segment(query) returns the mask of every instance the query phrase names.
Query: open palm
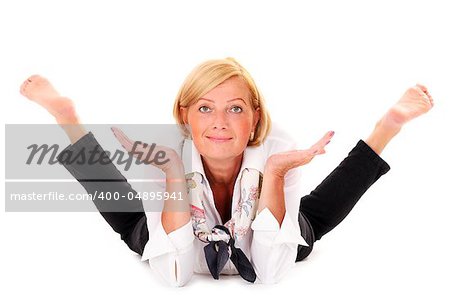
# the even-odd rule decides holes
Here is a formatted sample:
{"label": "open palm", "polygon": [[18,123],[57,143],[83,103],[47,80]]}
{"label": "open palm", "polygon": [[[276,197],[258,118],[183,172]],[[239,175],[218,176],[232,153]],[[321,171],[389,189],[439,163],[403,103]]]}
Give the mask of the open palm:
{"label": "open palm", "polygon": [[[133,154],[139,161],[143,163],[152,165],[160,169],[166,173],[170,170],[175,168],[178,169],[182,168],[183,163],[177,152],[171,148],[154,144],[155,145],[150,145],[145,143],[139,142],[134,141],[127,136],[123,131],[115,127],[111,127],[112,130],[116,138],[121,144],[124,149],[128,152]],[[167,162],[161,163],[157,162],[162,160]],[[162,153],[165,157],[160,157]]]}
{"label": "open palm", "polygon": [[293,150],[274,154],[269,157],[266,163],[265,172],[267,171],[274,175],[284,178],[284,177],[289,170],[300,166],[308,164],[316,155],[325,154],[325,147],[330,141],[334,134],[334,131],[329,131],[317,142],[308,149],[306,150]]}

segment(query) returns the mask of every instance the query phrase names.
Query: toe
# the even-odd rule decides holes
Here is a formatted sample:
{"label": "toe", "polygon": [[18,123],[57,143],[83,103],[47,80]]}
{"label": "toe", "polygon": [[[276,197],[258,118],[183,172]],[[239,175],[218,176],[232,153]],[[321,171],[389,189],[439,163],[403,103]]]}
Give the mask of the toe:
{"label": "toe", "polygon": [[422,88],[417,85],[417,86],[414,87],[414,88],[418,93],[419,95],[425,99],[428,99],[428,95],[426,94]]}
{"label": "toe", "polygon": [[41,77],[41,76],[37,74],[34,74],[32,75],[26,80],[30,82],[37,79]]}
{"label": "toe", "polygon": [[425,93],[427,90],[427,89],[424,85],[417,83],[416,86],[417,86],[423,90]]}
{"label": "toe", "polygon": [[24,81],[20,87],[20,93],[23,95],[25,95],[26,88],[28,84],[28,81],[25,81],[25,83]]}

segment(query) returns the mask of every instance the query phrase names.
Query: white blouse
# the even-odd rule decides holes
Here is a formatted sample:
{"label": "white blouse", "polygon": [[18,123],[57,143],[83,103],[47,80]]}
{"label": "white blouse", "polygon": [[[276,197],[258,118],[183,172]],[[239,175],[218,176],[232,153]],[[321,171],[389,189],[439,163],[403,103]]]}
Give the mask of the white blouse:
{"label": "white blouse", "polygon": [[[301,234],[298,222],[298,215],[300,203],[300,168],[291,169],[286,175],[284,189],[285,197],[286,213],[281,226],[267,207],[258,214],[252,223],[251,228],[244,237],[236,242],[235,246],[241,248],[254,267],[257,277],[255,283],[277,283],[295,264],[298,244],[308,246]],[[167,235],[161,223],[161,212],[146,212],[149,237],[142,256],[142,261],[148,260],[151,267],[171,286],[183,286],[188,283],[194,273],[210,273],[206,261],[203,249],[207,244],[197,239],[193,233],[192,221]],[[293,138],[273,124],[271,132],[260,146],[254,147],[247,147],[244,152],[242,165],[234,187],[232,202],[232,212],[236,208],[240,195],[240,178],[245,168],[254,168],[264,174],[264,166],[269,156],[275,153],[296,149],[296,144]],[[213,194],[207,179],[205,179],[204,194],[208,197],[205,206],[206,221],[209,229],[218,224],[224,225],[214,203]],[[186,172],[196,171],[200,173],[206,178],[200,156],[192,140],[185,139],[185,145],[192,146],[192,158],[192,169]],[[239,274],[233,263],[229,260],[220,274]],[[185,154],[186,151],[181,151],[180,155],[184,162],[188,160]],[[163,192],[166,186],[160,186]]]}

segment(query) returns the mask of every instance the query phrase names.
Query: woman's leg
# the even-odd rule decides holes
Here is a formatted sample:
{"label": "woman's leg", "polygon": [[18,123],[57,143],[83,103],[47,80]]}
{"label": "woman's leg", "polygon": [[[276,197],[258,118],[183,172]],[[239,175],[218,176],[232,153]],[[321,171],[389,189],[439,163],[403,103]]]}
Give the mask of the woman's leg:
{"label": "woman's leg", "polygon": [[87,133],[84,127],[80,122],[72,100],[66,97],[61,96],[59,93],[47,79],[39,75],[33,75],[24,81],[20,88],[20,93],[30,100],[36,103],[45,109],[54,117],[56,121],[62,128],[65,131],[71,142],[73,144]]}
{"label": "woman's leg", "polygon": [[[121,239],[128,245],[130,249],[142,255],[144,247],[147,242],[149,237],[147,227],[146,217],[143,206],[142,201],[137,198],[137,193],[131,186],[109,158],[90,131],[75,143],[66,148],[57,156],[57,160],[76,178],[92,198],[97,209],[112,228],[121,235]],[[112,200],[104,200],[97,194],[102,194],[106,196],[111,195]],[[79,153],[93,153],[87,158],[83,158]],[[67,157],[79,157],[83,159],[83,162],[73,159],[67,159]]]}
{"label": "woman's leg", "polygon": [[320,240],[323,235],[330,231],[340,223],[350,212],[361,197],[368,189],[375,182],[390,169],[389,165],[370,148],[364,141],[360,140],[347,156],[323,181],[315,190],[301,199],[300,210],[307,218],[311,224],[314,234],[315,240]]}
{"label": "woman's leg", "polygon": [[305,258],[312,250],[312,244],[335,227],[348,215],[365,191],[383,175],[390,170],[389,165],[379,156],[385,147],[395,135],[399,133],[404,124],[417,117],[429,111],[434,105],[433,99],[426,88],[418,83],[416,86],[408,89],[396,104],[391,107],[388,111],[377,123],[373,131],[365,142],[360,140],[350,153],[316,189],[301,199],[299,215],[299,223],[305,227],[305,239],[310,247],[298,246],[297,261]]}
{"label": "woman's leg", "polygon": [[310,247],[299,246],[298,249],[297,261],[305,258],[312,251],[313,243],[334,228],[346,217],[356,204],[361,197],[369,188],[375,182],[390,169],[389,165],[370,148],[364,141],[360,140],[343,161],[324,179],[322,183],[318,186],[308,195],[301,198],[299,216],[299,222],[303,237]]}
{"label": "woman's leg", "polygon": [[298,245],[297,251],[296,262],[298,262],[304,259],[312,252],[315,240],[313,229],[311,224],[307,218],[300,209],[298,216],[298,220],[301,232],[301,234],[304,239],[309,246],[306,246]]}
{"label": "woman's leg", "polygon": [[[72,143],[59,154],[57,159],[81,184],[90,195],[108,192],[112,194],[116,192],[120,195],[118,200],[103,201],[92,199],[101,214],[108,223],[121,237],[132,250],[142,255],[144,247],[148,240],[148,233],[145,213],[141,200],[128,200],[131,193],[136,199],[136,193],[125,178],[115,166],[103,150],[91,132],[87,132],[78,119],[73,102],[69,98],[61,96],[55,89],[48,80],[38,75],[33,75],[24,82],[20,89],[21,94],[40,105],[55,117],[56,121],[66,133]],[[71,161],[65,157],[81,157],[80,152],[93,153],[92,159],[84,159],[83,163],[77,160]]]}

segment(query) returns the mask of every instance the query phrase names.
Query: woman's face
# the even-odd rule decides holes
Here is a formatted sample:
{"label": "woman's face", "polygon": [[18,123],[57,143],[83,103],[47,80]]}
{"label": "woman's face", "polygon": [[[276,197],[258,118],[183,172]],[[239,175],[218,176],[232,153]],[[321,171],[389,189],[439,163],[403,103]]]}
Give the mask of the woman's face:
{"label": "woman's face", "polygon": [[197,149],[202,156],[210,160],[227,160],[235,158],[241,155],[245,149],[249,140],[251,132],[255,131],[256,125],[260,117],[259,108],[253,111],[250,101],[250,93],[245,83],[241,78],[234,76],[225,81],[200,98],[198,102],[186,108],[182,107],[181,112],[184,120],[190,127],[193,141]]}

